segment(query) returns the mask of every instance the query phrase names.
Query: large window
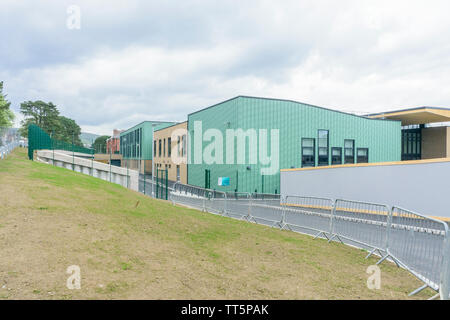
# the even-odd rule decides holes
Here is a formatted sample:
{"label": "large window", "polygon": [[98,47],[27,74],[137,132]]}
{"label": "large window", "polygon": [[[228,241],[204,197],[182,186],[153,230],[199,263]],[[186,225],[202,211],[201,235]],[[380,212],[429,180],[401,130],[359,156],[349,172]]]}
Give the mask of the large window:
{"label": "large window", "polygon": [[345,140],[344,143],[344,156],[345,164],[351,164],[355,163],[354,155],[355,141],[353,140]]}
{"label": "large window", "polygon": [[169,136],[168,141],[168,157],[171,157],[171,139]]}
{"label": "large window", "polygon": [[327,130],[318,130],[318,166],[328,166],[329,164],[329,131]]}
{"label": "large window", "polygon": [[421,140],[422,142],[421,133],[421,129],[402,129],[402,160],[417,160],[421,159]]}
{"label": "large window", "polygon": [[180,150],[181,144],[180,140],[181,142],[181,138],[179,135],[177,138],[177,156],[180,157]]}
{"label": "large window", "polygon": [[154,145],[153,156],[156,157],[157,153],[157,142],[158,141],[154,140]]}
{"label": "large window", "polygon": [[368,163],[368,148],[358,148],[357,151],[357,163]]}
{"label": "large window", "polygon": [[342,164],[342,148],[338,147],[333,147],[331,150],[331,157],[332,165],[338,165]]}
{"label": "large window", "polygon": [[163,142],[163,157],[166,157],[166,140],[164,137]]}
{"label": "large window", "polygon": [[315,165],[315,139],[311,138],[302,138],[302,167],[314,167]]}
{"label": "large window", "polygon": [[163,140],[159,139],[159,152],[158,153],[159,157],[161,157],[162,147],[162,141]]}
{"label": "large window", "polygon": [[186,155],[186,135],[183,135],[182,138],[182,157],[185,157]]}

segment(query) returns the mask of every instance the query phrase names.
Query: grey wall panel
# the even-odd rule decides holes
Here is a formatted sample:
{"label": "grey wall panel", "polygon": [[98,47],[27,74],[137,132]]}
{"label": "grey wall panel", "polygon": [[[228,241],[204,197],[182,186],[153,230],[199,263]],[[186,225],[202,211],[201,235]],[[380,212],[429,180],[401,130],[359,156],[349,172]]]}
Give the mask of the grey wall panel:
{"label": "grey wall panel", "polygon": [[387,165],[352,167],[330,168],[308,170],[286,171],[281,171],[281,195],[301,195],[334,198],[340,198],[399,206],[429,216],[450,217],[450,161],[445,162],[438,162],[414,164]]}

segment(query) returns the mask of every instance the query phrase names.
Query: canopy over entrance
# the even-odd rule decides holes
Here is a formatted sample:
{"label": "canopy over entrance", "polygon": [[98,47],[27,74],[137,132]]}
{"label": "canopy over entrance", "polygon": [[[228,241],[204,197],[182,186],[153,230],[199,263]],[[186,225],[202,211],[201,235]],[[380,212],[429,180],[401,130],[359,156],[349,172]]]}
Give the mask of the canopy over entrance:
{"label": "canopy over entrance", "polygon": [[385,119],[398,120],[402,122],[402,126],[415,125],[426,124],[430,123],[443,122],[450,122],[450,109],[446,108],[430,107],[418,107],[420,108],[407,109],[367,115],[370,118]]}

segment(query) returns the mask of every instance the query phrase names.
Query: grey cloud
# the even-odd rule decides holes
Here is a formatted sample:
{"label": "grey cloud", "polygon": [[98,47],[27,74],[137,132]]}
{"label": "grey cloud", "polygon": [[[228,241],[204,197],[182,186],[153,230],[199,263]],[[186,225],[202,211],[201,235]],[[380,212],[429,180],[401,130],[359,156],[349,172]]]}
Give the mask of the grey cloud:
{"label": "grey cloud", "polygon": [[[144,118],[163,120],[183,120],[189,112],[240,94],[258,95],[294,99],[320,105],[363,111],[415,104],[448,104],[450,92],[442,85],[450,80],[450,47],[448,43],[450,24],[445,15],[450,6],[446,1],[437,1],[433,7],[419,1],[379,1],[375,4],[359,1],[285,1],[277,3],[269,1],[71,1],[21,1],[3,0],[0,21],[3,38],[0,44],[0,80],[5,80],[5,89],[17,110],[20,102],[31,99],[40,99],[55,102],[66,115],[87,127],[127,127]],[[78,4],[82,11],[81,30],[66,29],[67,7],[72,4]],[[146,49],[154,49],[161,53],[147,53]],[[131,55],[135,61],[126,60]]]}

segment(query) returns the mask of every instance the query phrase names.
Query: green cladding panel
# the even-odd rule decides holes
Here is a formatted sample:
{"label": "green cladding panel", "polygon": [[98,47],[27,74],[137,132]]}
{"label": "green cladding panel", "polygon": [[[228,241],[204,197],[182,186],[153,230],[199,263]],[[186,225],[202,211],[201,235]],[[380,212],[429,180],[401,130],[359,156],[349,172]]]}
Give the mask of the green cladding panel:
{"label": "green cladding panel", "polygon": [[[315,156],[314,165],[318,167],[318,130],[328,130],[328,162],[331,166],[331,148],[336,147],[342,148],[342,158],[344,158],[344,139],[354,140],[354,150],[355,164],[357,160],[357,148],[368,148],[368,162],[401,161],[401,125],[400,121],[371,119],[328,109],[292,101],[240,96],[188,115],[188,124],[190,160],[188,167],[188,183],[203,187],[205,183],[205,170],[210,170],[211,188],[224,191],[253,192],[280,193],[280,177],[279,170],[274,174],[261,176],[260,168],[268,166],[261,165],[257,154],[258,164],[226,164],[226,129],[241,129],[245,131],[249,129],[267,129],[268,138],[270,142],[270,129],[279,129],[279,169],[302,167],[302,138],[312,138],[315,142],[314,146]],[[194,125],[195,121],[201,121],[203,134],[208,129],[218,129],[223,135],[223,164],[214,163],[210,164],[195,162],[195,153],[194,146],[198,145],[199,136],[195,134]],[[218,186],[218,177],[230,177],[230,186]],[[201,143],[202,150],[212,143],[213,139]],[[247,139],[245,155],[248,162],[250,150]],[[260,153],[259,144],[256,152]],[[236,140],[234,146],[236,156]],[[269,144],[269,156],[271,148]]]}
{"label": "green cladding panel", "polygon": [[174,122],[145,121],[125,131],[120,134],[120,152],[124,159],[133,159],[152,160],[153,131],[165,128],[174,124]]}

